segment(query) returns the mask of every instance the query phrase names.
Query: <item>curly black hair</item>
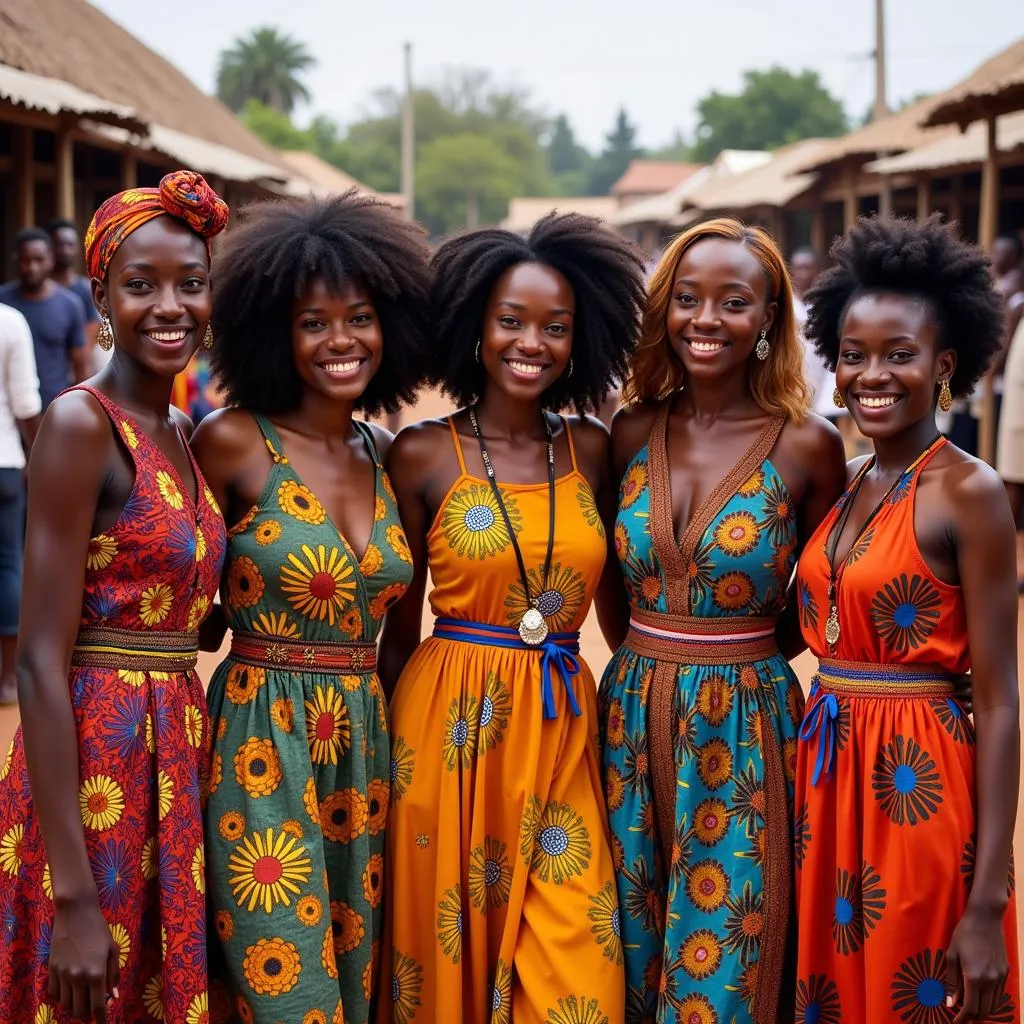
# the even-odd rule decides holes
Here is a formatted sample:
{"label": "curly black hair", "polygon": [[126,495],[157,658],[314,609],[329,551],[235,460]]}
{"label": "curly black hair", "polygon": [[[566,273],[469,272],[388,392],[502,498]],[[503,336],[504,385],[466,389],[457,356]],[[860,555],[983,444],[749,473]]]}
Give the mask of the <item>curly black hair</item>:
{"label": "curly black hair", "polygon": [[244,224],[232,231],[214,262],[211,369],[223,386],[229,402],[270,414],[294,410],[300,399],[303,387],[294,364],[292,345],[293,301],[318,277],[331,292],[341,292],[349,281],[358,280],[371,294],[380,319],[386,353],[380,367],[356,406],[362,413],[396,412],[401,404],[411,402],[427,375],[429,355],[427,320],[430,286],[429,252],[422,229],[385,202],[352,189],[331,198],[259,203],[246,208]]}
{"label": "curly black hair", "polygon": [[469,405],[481,396],[486,372],[475,357],[475,347],[480,334],[485,309],[497,280],[513,266],[526,262],[538,262],[559,271],[573,288],[576,304],[573,334],[573,373],[563,375],[543,394],[544,407],[557,411],[573,405],[579,412],[596,408],[626,371],[627,361],[637,339],[640,314],[644,300],[643,261],[638,248],[594,218],[574,213],[560,214],[553,212],[538,221],[525,239],[502,229],[481,229],[451,238],[439,247],[433,258],[434,290],[431,306],[435,357],[432,380],[461,405]]}
{"label": "curly black hair", "polygon": [[938,214],[921,223],[901,218],[862,218],[833,244],[829,254],[834,265],[822,274],[805,298],[810,310],[803,332],[832,371],[837,365],[843,320],[853,300],[866,292],[900,293],[927,304],[937,325],[939,348],[956,350],[957,364],[949,385],[953,396],[968,395],[1001,349],[1004,326],[1004,306],[993,286],[990,261],[978,247],[960,240],[953,225],[944,224]]}

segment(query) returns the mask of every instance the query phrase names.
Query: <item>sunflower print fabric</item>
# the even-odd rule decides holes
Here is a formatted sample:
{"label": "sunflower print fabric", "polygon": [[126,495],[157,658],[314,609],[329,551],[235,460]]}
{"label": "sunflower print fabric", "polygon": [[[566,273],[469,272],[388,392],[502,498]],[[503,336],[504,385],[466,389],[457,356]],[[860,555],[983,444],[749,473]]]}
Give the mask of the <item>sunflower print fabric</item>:
{"label": "sunflower print fabric", "polygon": [[[384,904],[387,912],[377,1023],[391,1024],[622,1024],[624,997],[619,906],[600,783],[596,743],[596,686],[584,662],[573,686],[582,714],[572,714],[562,683],[556,689],[557,718],[543,719],[539,654],[525,650],[462,643],[431,637],[420,644],[401,676],[392,703],[391,802]],[[461,469],[427,536],[434,614],[507,627],[517,624],[528,606],[508,532],[487,481],[467,473],[457,433],[451,430]],[[592,493],[573,456],[572,471],[556,480],[554,547],[549,577],[543,578],[549,511],[547,485],[499,485],[528,570],[529,587],[552,631],[576,632],[590,609],[608,546]],[[571,426],[564,424],[572,455]]]}
{"label": "sunflower print fabric", "polygon": [[[201,1021],[207,1011],[206,861],[200,801],[207,784],[209,730],[203,689],[197,674],[72,666],[68,679],[77,730],[80,779],[78,803],[100,904],[117,947],[121,972],[116,1019],[136,1022]],[[90,540],[86,561],[81,628],[106,627],[131,631],[143,642],[147,633],[194,631],[209,609],[220,575],[226,537],[220,511],[193,462],[198,494],[196,502],[170,462],[130,416],[97,391],[84,387],[102,404],[135,467],[135,484],[115,524]],[[0,1012],[0,1019],[11,1024],[59,1023],[68,1019],[46,995],[54,910],[50,868],[33,806],[20,728],[0,769]]]}
{"label": "sunflower print fabric", "polygon": [[[825,666],[807,708],[808,723],[813,725],[827,696],[836,700],[836,751],[832,772],[811,783],[819,747],[815,730],[799,744],[796,802],[796,870],[798,921],[797,1021],[862,1024],[946,1024],[955,1015],[945,1007],[946,949],[965,908],[973,880],[976,841],[974,729],[972,721],[955,696],[907,692],[907,673],[926,668],[931,676],[963,673],[971,667],[962,590],[934,577],[919,549],[914,530],[915,497],[921,473],[946,442],[944,438],[901,478],[888,501],[853,548],[841,571],[838,599],[841,635],[835,652],[824,640],[829,572],[826,549],[851,487],[809,540],[797,570],[801,629],[814,655],[851,664],[885,688],[886,696],[829,691],[830,670]],[[1012,1024],[1021,1020],[1013,868],[1011,864],[1003,932],[1011,967],[1006,988],[988,1021]],[[936,899],[936,879],[941,879],[942,899]]]}
{"label": "sunflower print fabric", "polygon": [[[214,730],[213,777],[206,821],[212,919],[229,992],[217,992],[242,1022],[338,1021],[367,1024],[379,965],[384,864],[384,832],[392,785],[385,703],[377,675],[265,668],[230,657],[217,669],[208,696]],[[405,592],[412,571],[393,496],[368,427],[357,423],[377,467],[374,523],[368,546],[360,559],[336,529],[316,495],[297,478],[269,421],[256,417],[275,462],[259,502],[230,533],[221,597],[234,632],[318,643],[376,640],[386,610]]]}
{"label": "sunflower print fabric", "polygon": [[[654,764],[649,744],[650,692],[658,661],[623,646],[612,656],[600,686],[603,779],[613,838],[627,982],[627,1024],[685,1021],[745,1023],[755,1022],[770,858],[783,865],[789,857],[788,829],[797,736],[803,701],[797,681],[781,655],[745,664],[699,665],[672,662],[667,668],[675,680],[670,728],[675,740],[673,765]],[[674,606],[653,517],[667,516],[666,543],[672,545],[671,508],[657,508],[651,496],[654,474],[668,475],[662,432],[660,460],[655,437],[633,458],[621,481],[614,541],[632,608],[645,613],[724,620],[734,616],[775,618],[783,607],[797,543],[795,507],[771,461],[753,464],[719,511],[700,521],[692,547],[682,553],[689,609]],[[779,849],[770,847],[765,806],[771,771],[764,752],[769,733],[784,762],[778,790],[787,794]],[[658,839],[654,800],[654,772],[667,770],[675,780],[674,831],[669,862],[663,859]]]}

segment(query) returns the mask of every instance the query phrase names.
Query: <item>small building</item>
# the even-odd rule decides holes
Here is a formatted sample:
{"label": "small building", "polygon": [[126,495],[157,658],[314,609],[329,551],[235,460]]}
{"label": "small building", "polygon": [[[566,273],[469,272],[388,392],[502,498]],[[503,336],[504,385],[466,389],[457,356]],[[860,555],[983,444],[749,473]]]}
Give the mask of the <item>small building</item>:
{"label": "small building", "polygon": [[515,197],[510,199],[507,217],[499,224],[502,228],[525,236],[541,218],[554,211],[561,213],[578,213],[607,220],[617,208],[617,199],[608,196],[596,197]]}
{"label": "small building", "polygon": [[702,165],[693,163],[658,161],[635,159],[630,162],[626,172],[611,186],[610,193],[617,200],[620,207],[625,207],[644,199],[663,194],[675,188],[699,170]]}

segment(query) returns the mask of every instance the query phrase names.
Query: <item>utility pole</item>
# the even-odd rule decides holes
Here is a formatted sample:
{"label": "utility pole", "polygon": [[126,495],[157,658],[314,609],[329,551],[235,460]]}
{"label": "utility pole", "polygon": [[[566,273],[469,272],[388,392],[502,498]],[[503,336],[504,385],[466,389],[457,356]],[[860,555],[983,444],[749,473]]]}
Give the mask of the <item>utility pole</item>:
{"label": "utility pole", "polygon": [[[878,121],[888,116],[889,112],[886,95],[886,62],[884,0],[875,0],[875,26],[876,32],[875,55],[875,90],[874,121]],[[879,214],[884,217],[893,216],[893,198],[891,178],[883,174],[879,194]],[[880,153],[880,158],[888,154]]]}
{"label": "utility pole", "polygon": [[401,188],[405,203],[407,217],[411,219],[415,217],[414,200],[414,149],[415,145],[412,76],[412,43],[404,43],[404,66],[405,88],[402,118],[401,149]]}

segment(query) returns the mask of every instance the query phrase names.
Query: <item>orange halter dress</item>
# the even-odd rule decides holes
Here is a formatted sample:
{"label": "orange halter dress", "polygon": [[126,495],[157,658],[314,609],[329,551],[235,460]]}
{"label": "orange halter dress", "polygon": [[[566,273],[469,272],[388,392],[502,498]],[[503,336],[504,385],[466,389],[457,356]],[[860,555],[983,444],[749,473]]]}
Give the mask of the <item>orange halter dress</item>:
{"label": "orange halter dress", "polygon": [[[820,661],[803,722],[798,754],[795,838],[798,921],[797,1023],[809,1024],[944,1024],[955,1015],[945,1007],[945,951],[965,908],[973,876],[975,854],[974,737],[972,722],[955,698],[951,677],[970,668],[964,601],[960,588],[937,579],[922,557],[914,532],[914,504],[919,477],[946,441],[940,438],[902,477],[838,570],[837,607],[841,631],[834,649],[825,642],[830,572],[827,550],[851,487],[811,538],[798,564],[799,615],[804,639]],[[1008,1024],[1020,1021],[1016,931],[1012,873],[1004,933],[1012,970],[993,1021]]]}
{"label": "orange halter dress", "polygon": [[527,569],[528,580],[552,635],[541,648],[524,646],[515,627],[529,606],[510,537],[487,479],[468,473],[455,427],[449,422],[461,469],[426,535],[436,629],[416,650],[399,679],[391,708],[391,805],[387,841],[384,965],[391,964],[378,999],[378,1024],[530,1024],[576,1022],[623,1024],[625,993],[616,891],[597,750],[596,685],[588,666],[578,657],[578,631],[588,612],[606,559],[606,540],[591,488],[575,463],[570,426],[564,424],[573,468],[555,482],[555,527],[551,567],[546,587],[542,578],[549,533],[549,484],[498,484]]}

